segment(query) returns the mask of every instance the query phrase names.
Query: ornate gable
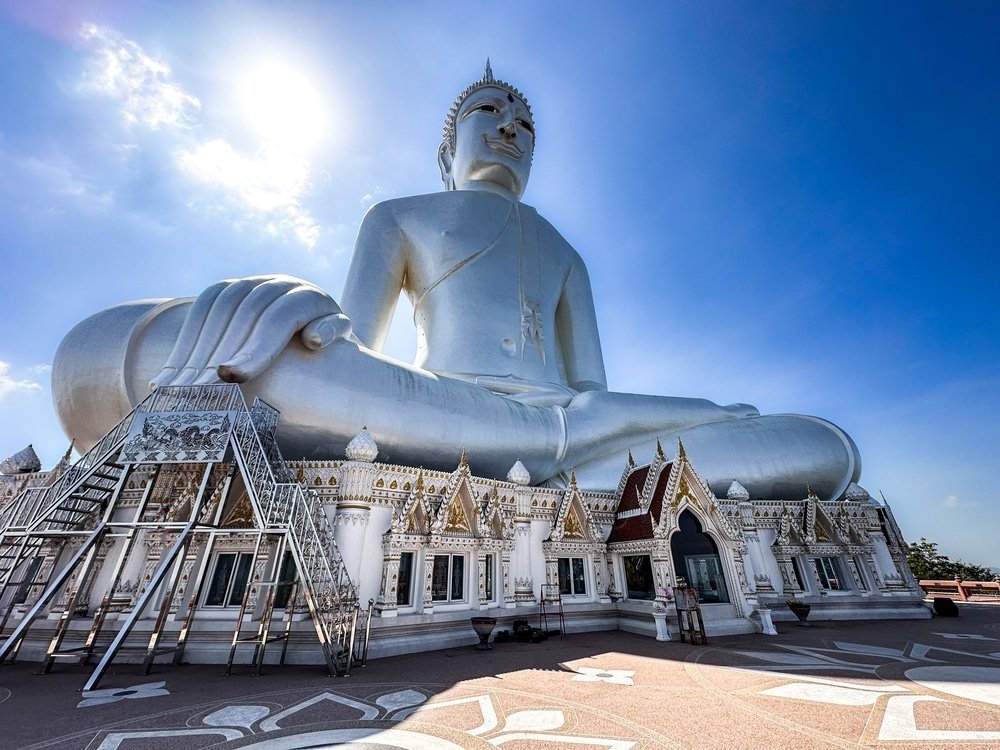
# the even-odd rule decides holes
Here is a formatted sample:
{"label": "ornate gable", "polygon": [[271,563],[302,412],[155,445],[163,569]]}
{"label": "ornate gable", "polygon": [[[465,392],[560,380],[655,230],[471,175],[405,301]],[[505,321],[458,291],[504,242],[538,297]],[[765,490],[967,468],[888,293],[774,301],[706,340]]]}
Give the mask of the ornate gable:
{"label": "ornate gable", "polygon": [[622,499],[629,479],[636,468],[636,464],[630,449],[628,452],[627,462],[620,479],[615,494],[619,501]]}
{"label": "ornate gable", "polygon": [[855,520],[852,516],[847,503],[842,502],[838,504],[838,509],[833,519],[834,525],[840,537],[845,544],[862,546],[867,548],[871,547],[871,541],[863,527],[859,527]]}
{"label": "ornate gable", "polygon": [[477,515],[477,528],[479,536],[486,538],[501,539],[512,539],[514,534],[513,513],[505,509],[501,502],[496,484],[494,484],[486,499],[482,503],[481,510]]}
{"label": "ornate gable", "polygon": [[430,501],[425,492],[425,484],[422,470],[418,475],[413,488],[402,507],[394,511],[390,529],[390,533],[401,534],[416,534],[423,535],[429,533],[430,524],[433,514]]}
{"label": "ornate gable", "polygon": [[742,532],[735,520],[726,515],[718,500],[707,484],[698,474],[687,455],[682,442],[678,439],[678,452],[672,463],[671,475],[663,491],[660,517],[654,521],[653,538],[666,539],[678,525],[680,513],[685,509],[690,508],[729,541],[740,544],[744,543]]}
{"label": "ornate gable", "polygon": [[465,451],[463,451],[459,466],[451,475],[443,491],[443,497],[433,516],[429,530],[430,534],[434,536],[444,535],[474,537],[478,529],[478,509],[473,499],[470,469]]}
{"label": "ornate gable", "polygon": [[669,468],[669,463],[667,460],[659,440],[657,440],[654,456],[644,483],[640,497],[640,506],[644,512],[648,512],[656,494],[656,490],[660,482],[661,474],[664,468]]}
{"label": "ornate gable", "polygon": [[570,484],[560,501],[553,526],[548,541],[557,542],[565,541],[570,542],[603,542],[603,536],[596,524],[588,507],[582,498],[574,472],[571,476]]}

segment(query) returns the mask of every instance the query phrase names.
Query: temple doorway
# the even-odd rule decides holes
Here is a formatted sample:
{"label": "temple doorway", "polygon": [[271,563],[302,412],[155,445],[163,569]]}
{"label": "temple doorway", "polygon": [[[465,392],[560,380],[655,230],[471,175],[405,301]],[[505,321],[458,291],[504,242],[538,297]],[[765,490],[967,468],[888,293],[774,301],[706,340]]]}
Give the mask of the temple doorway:
{"label": "temple doorway", "polygon": [[697,589],[702,603],[730,603],[724,572],[724,568],[716,544],[712,538],[704,532],[698,519],[689,511],[683,511],[679,518],[679,530],[674,533],[670,541],[671,553],[676,576],[684,578],[688,585]]}

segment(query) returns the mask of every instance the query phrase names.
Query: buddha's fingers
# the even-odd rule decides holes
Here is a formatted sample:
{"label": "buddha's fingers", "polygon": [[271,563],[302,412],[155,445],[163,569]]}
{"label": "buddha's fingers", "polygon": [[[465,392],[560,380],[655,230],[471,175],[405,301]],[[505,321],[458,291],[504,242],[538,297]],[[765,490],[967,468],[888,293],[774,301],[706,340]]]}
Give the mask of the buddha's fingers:
{"label": "buddha's fingers", "polygon": [[219,294],[235,280],[224,280],[213,285],[201,293],[194,301],[189,309],[177,339],[166,362],[161,370],[150,382],[151,389],[172,383],[179,375],[187,362],[200,334],[210,310]]}
{"label": "buddha's fingers", "polygon": [[[250,277],[230,283],[216,298],[209,311],[196,342],[190,352],[184,370],[194,370],[199,376],[209,365],[209,360],[226,336],[243,336],[242,332],[233,330],[233,321],[242,303],[261,283],[260,277]],[[176,381],[175,384],[187,384]]]}
{"label": "buddha's fingers", "polygon": [[[216,363],[217,375],[226,382],[244,382],[255,377],[264,371],[282,351],[296,332],[305,329],[304,333],[312,343],[324,346],[334,340],[338,331],[350,329],[349,321],[332,298],[324,292],[310,285],[303,285],[289,291],[274,301],[260,317],[240,350],[224,360]],[[320,348],[303,341],[310,348]]]}
{"label": "buddha's fingers", "polygon": [[225,331],[211,353],[205,356],[204,361],[198,360],[189,363],[201,372],[195,383],[204,384],[219,382],[214,363],[230,361],[245,345],[248,338],[256,325],[267,313],[275,301],[304,284],[301,280],[292,277],[278,276],[276,277],[249,277],[257,284],[247,291],[236,307],[226,325]]}

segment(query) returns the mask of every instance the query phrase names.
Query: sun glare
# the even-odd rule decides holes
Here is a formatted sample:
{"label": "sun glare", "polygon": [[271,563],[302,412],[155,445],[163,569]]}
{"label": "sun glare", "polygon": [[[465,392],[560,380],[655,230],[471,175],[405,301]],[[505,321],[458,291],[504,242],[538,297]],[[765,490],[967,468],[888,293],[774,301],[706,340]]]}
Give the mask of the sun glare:
{"label": "sun glare", "polygon": [[279,146],[295,148],[311,146],[321,138],[328,124],[328,114],[322,97],[306,76],[280,61],[272,60],[248,70],[240,87],[240,97],[247,124],[265,140]]}

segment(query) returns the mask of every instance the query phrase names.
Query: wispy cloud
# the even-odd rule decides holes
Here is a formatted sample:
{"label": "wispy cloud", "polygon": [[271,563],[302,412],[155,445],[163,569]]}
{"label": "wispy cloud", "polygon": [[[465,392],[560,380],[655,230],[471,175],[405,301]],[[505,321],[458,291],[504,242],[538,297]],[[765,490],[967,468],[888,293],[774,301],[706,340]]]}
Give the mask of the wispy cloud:
{"label": "wispy cloud", "polygon": [[0,400],[4,399],[8,396],[16,393],[36,391],[41,389],[41,385],[30,380],[16,380],[9,375],[10,368],[10,364],[0,360]]}
{"label": "wispy cloud", "polygon": [[80,32],[94,50],[78,86],[80,92],[106,96],[115,102],[129,128],[143,127],[157,134],[141,146],[130,145],[130,149],[156,149],[162,152],[170,168],[202,190],[189,192],[186,201],[188,208],[222,216],[236,228],[286,240],[312,249],[321,234],[319,225],[301,201],[311,190],[309,163],[303,154],[292,149],[277,149],[266,144],[249,154],[240,151],[223,138],[197,139],[195,125],[207,125],[198,121],[202,102],[174,79],[172,70],[167,63],[150,55],[137,43],[112,30],[92,24],[85,24]]}
{"label": "wispy cloud", "polygon": [[226,141],[217,138],[178,153],[177,164],[180,170],[192,179],[211,188],[223,197],[229,210],[239,217],[251,220],[266,233],[275,236],[292,236],[305,247],[313,247],[319,236],[319,226],[309,213],[301,206],[300,199],[309,190],[309,167],[304,157],[294,153],[284,152],[276,153],[266,148],[251,157],[240,154]]}
{"label": "wispy cloud", "polygon": [[80,83],[81,89],[94,91],[119,100],[126,123],[145,126],[155,130],[163,127],[176,128],[188,126],[201,105],[198,99],[171,80],[172,71],[169,65],[146,54],[138,44],[123,38],[112,30],[92,24],[85,24],[81,31],[82,37],[94,46],[94,55]]}
{"label": "wispy cloud", "polygon": [[975,502],[962,502],[957,495],[950,495],[945,498],[943,505],[946,509],[966,508],[971,507],[975,507],[979,504]]}
{"label": "wispy cloud", "polygon": [[79,176],[80,169],[62,157],[50,157],[47,161],[33,156],[16,161],[16,165],[32,175],[38,182],[46,187],[48,193],[73,199],[78,206],[85,206],[97,212],[110,208],[113,203],[113,194],[100,188]]}

